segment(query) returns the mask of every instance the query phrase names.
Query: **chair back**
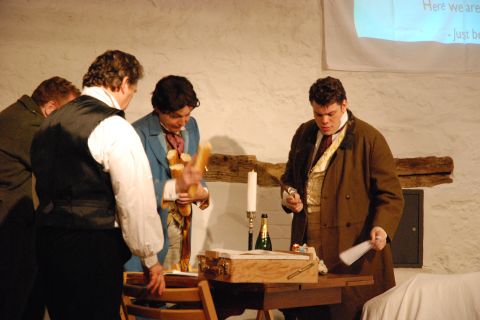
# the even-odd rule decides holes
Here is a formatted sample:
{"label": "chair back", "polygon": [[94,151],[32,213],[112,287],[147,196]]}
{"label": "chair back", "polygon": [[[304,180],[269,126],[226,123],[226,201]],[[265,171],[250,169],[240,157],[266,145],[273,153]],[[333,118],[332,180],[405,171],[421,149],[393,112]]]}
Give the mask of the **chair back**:
{"label": "chair back", "polygon": [[[140,316],[154,319],[173,320],[218,320],[209,286],[206,280],[200,281],[196,287],[182,288],[166,288],[161,296],[151,295],[147,290],[144,283],[139,283],[137,276],[132,276],[126,275],[123,291],[123,311],[129,319],[136,319],[131,316]],[[142,302],[155,303],[163,302],[167,303],[166,307],[157,307],[147,306]]]}

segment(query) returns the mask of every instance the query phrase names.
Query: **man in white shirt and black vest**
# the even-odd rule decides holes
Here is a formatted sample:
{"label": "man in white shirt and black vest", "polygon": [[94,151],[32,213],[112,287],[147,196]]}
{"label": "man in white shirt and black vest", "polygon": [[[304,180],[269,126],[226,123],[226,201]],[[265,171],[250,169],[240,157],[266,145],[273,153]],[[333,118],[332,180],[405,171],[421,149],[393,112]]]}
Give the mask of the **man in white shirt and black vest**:
{"label": "man in white shirt and black vest", "polygon": [[[122,288],[123,265],[132,253],[140,257],[148,280],[147,289],[160,295],[165,286],[162,267],[158,261],[157,252],[163,248],[163,236],[161,222],[156,210],[156,204],[150,167],[139,138],[132,126],[124,118],[124,112],[136,91],[138,81],[143,75],[143,68],[134,56],[118,50],[108,51],[96,58],[83,78],[83,88],[82,95],[51,116],[41,126],[33,141],[31,151],[33,171],[37,179],[36,189],[40,200],[38,211],[38,252],[40,277],[45,290],[47,308],[51,319],[118,319]],[[181,191],[186,190],[190,184],[198,184],[202,174],[188,166],[177,182],[177,188]]]}

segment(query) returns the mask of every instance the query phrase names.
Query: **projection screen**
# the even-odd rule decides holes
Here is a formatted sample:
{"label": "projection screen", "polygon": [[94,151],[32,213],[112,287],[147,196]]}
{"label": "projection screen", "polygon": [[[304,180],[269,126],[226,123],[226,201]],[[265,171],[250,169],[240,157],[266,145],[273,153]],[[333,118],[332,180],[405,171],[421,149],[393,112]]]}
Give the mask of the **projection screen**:
{"label": "projection screen", "polygon": [[328,69],[337,70],[364,71],[421,72],[437,72],[470,73],[480,72],[480,0],[324,0],[325,63]]}

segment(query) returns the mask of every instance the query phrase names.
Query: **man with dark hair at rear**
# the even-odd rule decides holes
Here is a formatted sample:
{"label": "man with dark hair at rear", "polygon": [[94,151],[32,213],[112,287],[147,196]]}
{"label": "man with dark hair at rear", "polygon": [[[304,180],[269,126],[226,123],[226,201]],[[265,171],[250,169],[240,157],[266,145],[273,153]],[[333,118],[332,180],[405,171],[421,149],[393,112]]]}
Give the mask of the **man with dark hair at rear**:
{"label": "man with dark hair at rear", "polygon": [[[84,75],[82,95],[58,111],[43,123],[34,138],[31,151],[33,171],[37,179],[36,189],[39,197],[37,240],[38,258],[41,279],[45,290],[47,308],[51,319],[118,319],[122,290],[123,266],[133,253],[140,258],[147,280],[147,289],[154,294],[161,294],[165,286],[162,266],[158,261],[157,254],[163,247],[163,237],[161,221],[156,211],[156,203],[151,172],[145,152],[136,132],[123,116],[137,89],[137,83],[143,75],[143,67],[133,55],[117,50],[109,50],[97,57]],[[202,173],[190,165],[176,181],[177,192],[185,192],[191,184],[198,184]]]}
{"label": "man with dark hair at rear", "polygon": [[[313,119],[300,125],[293,138],[286,168],[281,179],[283,183],[282,204],[287,212],[293,212],[291,243],[304,244],[315,248],[317,254],[325,263],[331,273],[368,274],[373,275],[374,285],[368,286],[345,288],[342,293],[342,303],[328,308],[315,307],[297,310],[299,319],[359,319],[363,304],[369,299],[387,290],[395,285],[392,259],[389,242],[393,238],[402,214],[403,204],[402,192],[391,151],[383,135],[374,127],[354,116],[348,108],[346,93],[340,80],[330,77],[319,79],[310,87],[309,98],[313,113]],[[339,253],[363,241],[370,241],[373,249],[349,267],[339,261]]]}
{"label": "man with dark hair at rear", "polygon": [[37,272],[37,266],[35,257],[34,208],[32,189],[32,173],[30,157],[30,148],[33,137],[43,120],[60,107],[80,95],[80,91],[71,82],[59,77],[53,77],[44,81],[36,88],[31,96],[24,95],[13,104],[0,112],[0,241],[0,298],[0,315],[8,319],[43,319],[44,307],[35,281]]}

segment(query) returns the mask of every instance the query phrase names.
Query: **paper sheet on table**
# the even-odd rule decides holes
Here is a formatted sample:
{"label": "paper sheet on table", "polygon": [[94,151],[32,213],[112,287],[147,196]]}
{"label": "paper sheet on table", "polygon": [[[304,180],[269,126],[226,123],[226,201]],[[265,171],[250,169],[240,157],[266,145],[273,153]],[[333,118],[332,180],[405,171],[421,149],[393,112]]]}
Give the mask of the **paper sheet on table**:
{"label": "paper sheet on table", "polygon": [[349,266],[357,260],[372,248],[372,245],[370,244],[370,240],[368,240],[361,243],[342,252],[341,252],[339,256],[342,262]]}
{"label": "paper sheet on table", "polygon": [[275,251],[259,250],[255,250],[243,251],[227,249],[214,249],[206,251],[211,251],[219,253],[219,257],[226,258],[234,259],[251,260],[309,260],[310,256],[306,254],[300,254],[284,252]]}
{"label": "paper sheet on table", "polygon": [[185,272],[177,270],[170,270],[172,271],[168,271],[164,272],[164,275],[168,275],[183,276],[198,277],[198,272]]}

